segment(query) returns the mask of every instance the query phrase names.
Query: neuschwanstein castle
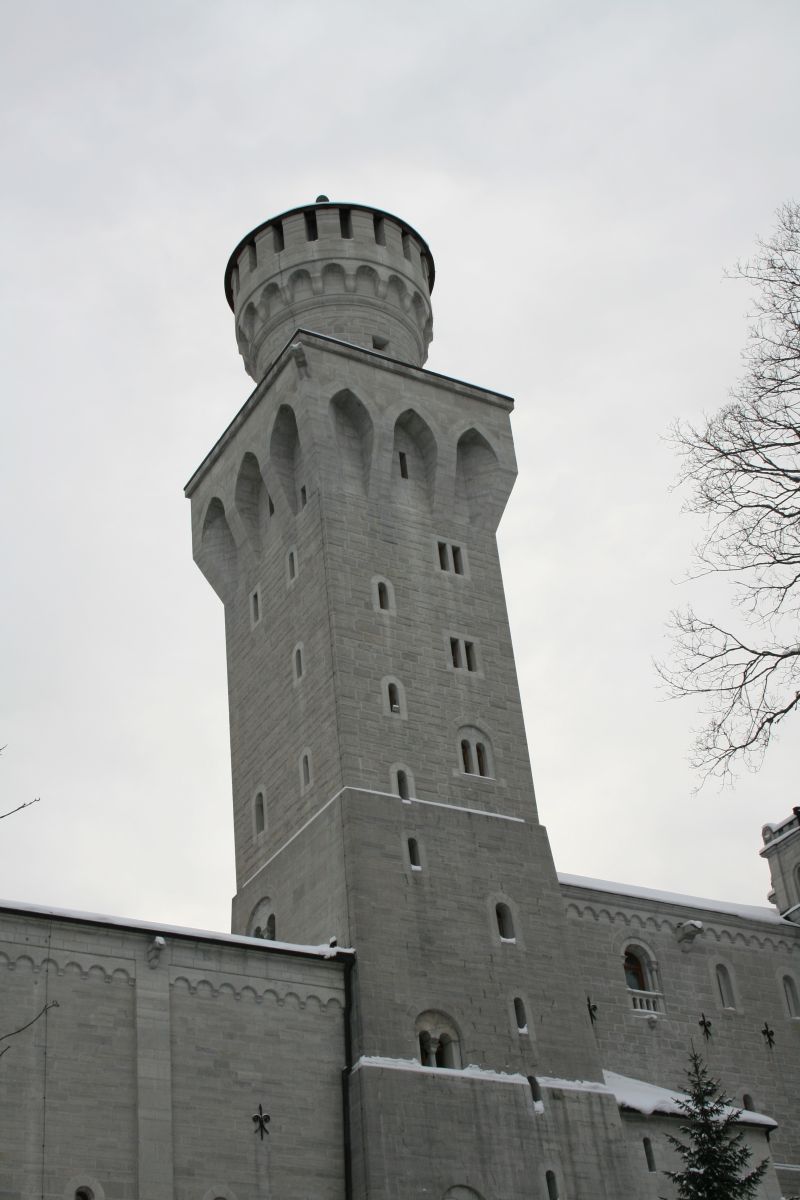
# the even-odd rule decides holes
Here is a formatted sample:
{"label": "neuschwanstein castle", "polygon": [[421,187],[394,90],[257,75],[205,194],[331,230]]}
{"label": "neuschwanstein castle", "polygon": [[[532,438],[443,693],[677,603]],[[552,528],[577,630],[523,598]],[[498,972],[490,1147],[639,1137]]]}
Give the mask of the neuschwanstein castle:
{"label": "neuschwanstein castle", "polygon": [[692,1038],[735,1097],[754,1158],[772,1161],[760,1195],[771,1200],[800,1192],[800,810],[763,832],[775,906],[752,909],[556,874],[545,829],[538,820],[494,535],[516,475],[508,396],[423,368],[432,332],[433,257],[415,229],[384,211],[319,199],[259,225],[237,245],[224,276],[239,348],[255,388],[188,482],[195,560],[225,607],[237,885],[230,935],[5,903],[0,911],[0,1033],[23,1026],[45,1006],[58,1003],[8,1044],[0,1063],[0,1199],[11,1200],[642,1200],[672,1193],[662,1170],[674,1163],[664,1133],[677,1127],[675,1098]]}

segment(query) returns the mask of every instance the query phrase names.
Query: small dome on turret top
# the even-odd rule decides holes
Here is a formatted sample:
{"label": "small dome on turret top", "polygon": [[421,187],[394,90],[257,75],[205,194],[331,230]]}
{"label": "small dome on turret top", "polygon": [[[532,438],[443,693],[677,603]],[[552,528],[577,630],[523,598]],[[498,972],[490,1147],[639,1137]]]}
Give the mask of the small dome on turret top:
{"label": "small dome on turret top", "polygon": [[423,365],[432,336],[431,292],[434,280],[434,261],[426,242],[409,224],[383,210],[355,203],[332,202],[322,193],[313,204],[292,209],[267,220],[242,239],[231,256],[225,272],[225,294],[235,315],[237,341],[247,372],[258,382],[298,327],[352,343],[414,365]]}

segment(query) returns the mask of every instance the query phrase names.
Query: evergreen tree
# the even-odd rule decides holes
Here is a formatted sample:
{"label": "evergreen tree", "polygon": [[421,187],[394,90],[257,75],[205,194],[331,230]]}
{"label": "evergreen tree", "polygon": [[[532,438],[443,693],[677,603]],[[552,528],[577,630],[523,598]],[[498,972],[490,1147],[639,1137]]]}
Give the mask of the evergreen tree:
{"label": "evergreen tree", "polygon": [[711,1077],[702,1056],[692,1048],[687,1076],[687,1098],[677,1101],[687,1120],[680,1128],[687,1140],[683,1141],[671,1135],[666,1135],[683,1160],[683,1170],[664,1172],[677,1187],[678,1200],[748,1200],[755,1195],[768,1164],[766,1159],[747,1174],[741,1175],[751,1159],[751,1151],[744,1143],[744,1131],[733,1131],[741,1113],[721,1091],[719,1082]]}

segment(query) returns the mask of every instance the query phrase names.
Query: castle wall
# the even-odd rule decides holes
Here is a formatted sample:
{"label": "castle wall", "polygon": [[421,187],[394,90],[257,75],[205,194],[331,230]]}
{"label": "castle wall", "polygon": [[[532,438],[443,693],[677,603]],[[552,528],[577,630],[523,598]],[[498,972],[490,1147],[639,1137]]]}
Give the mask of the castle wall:
{"label": "castle wall", "polygon": [[[787,973],[800,982],[800,930],[768,910],[719,911],[674,901],[621,894],[595,888],[562,882],[571,943],[586,994],[597,1007],[594,1031],[604,1068],[666,1087],[682,1087],[691,1043],[703,1053],[711,1070],[738,1105],[744,1106],[746,1093],[754,1110],[772,1116],[780,1125],[770,1141],[775,1162],[800,1165],[800,1130],[797,1119],[797,1074],[800,1057],[800,1015],[790,1016],[782,981]],[[659,1012],[635,1011],[623,969],[623,956],[629,945],[648,951],[657,973]],[[716,966],[725,967],[732,990],[732,1006],[724,1004],[717,979]],[[774,1033],[774,1046],[770,1046],[762,1031],[766,1024]],[[708,1039],[700,1024],[703,1016],[711,1022]],[[703,927],[693,933],[692,921]]]}
{"label": "castle wall", "polygon": [[[78,1188],[89,1187],[96,1200],[214,1200],[240,1200],[270,1193],[287,1200],[342,1200],[344,1184],[341,1072],[344,1065],[343,964],[320,957],[282,954],[261,943],[194,937],[167,929],[137,929],[6,908],[0,912],[1,1034],[23,1027],[48,1003],[47,1014],[1,1046],[9,1046],[0,1061],[0,1194],[7,1200],[72,1200]],[[260,1104],[271,1119],[262,1140],[252,1119]],[[154,936],[164,937],[163,949],[154,945]]]}

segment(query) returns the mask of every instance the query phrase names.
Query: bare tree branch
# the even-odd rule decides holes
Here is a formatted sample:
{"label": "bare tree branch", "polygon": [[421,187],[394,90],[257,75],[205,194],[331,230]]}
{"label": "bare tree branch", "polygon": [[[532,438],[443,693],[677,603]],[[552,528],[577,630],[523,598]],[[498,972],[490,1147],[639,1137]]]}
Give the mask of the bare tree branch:
{"label": "bare tree branch", "polygon": [[40,797],[38,797],[33,800],[26,802],[7,812],[0,814],[0,819],[3,819],[32,805],[40,801]]}
{"label": "bare tree branch", "polygon": [[706,518],[706,533],[696,549],[695,577],[717,572],[730,578],[743,622],[755,631],[752,640],[695,615],[692,610],[672,615],[674,650],[670,663],[656,665],[672,696],[701,696],[707,722],[695,737],[691,763],[703,775],[729,776],[738,762],[759,766],[777,726],[800,706],[800,326],[800,205],[790,202],[778,209],[776,230],[770,238],[758,241],[756,255],[736,265],[731,277],[752,283],[755,291],[748,342],[743,352],[744,375],[731,392],[730,402],[699,426],[678,422],[670,434],[683,463],[677,483],[690,490],[685,508]]}
{"label": "bare tree branch", "polygon": [[[60,1007],[56,999],[45,1004],[42,1008],[31,1020],[21,1027],[6,1034],[0,1035],[0,1042],[16,1036],[32,1026],[48,1011],[53,1008]],[[0,1049],[0,1057],[12,1047],[6,1046]]]}

